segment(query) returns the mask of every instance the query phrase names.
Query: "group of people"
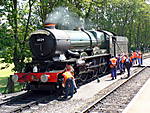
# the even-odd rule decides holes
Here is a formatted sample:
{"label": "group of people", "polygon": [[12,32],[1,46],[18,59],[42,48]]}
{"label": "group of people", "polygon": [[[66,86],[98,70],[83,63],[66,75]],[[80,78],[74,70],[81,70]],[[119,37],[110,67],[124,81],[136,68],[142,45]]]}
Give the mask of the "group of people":
{"label": "group of people", "polygon": [[132,53],[128,55],[124,54],[120,55],[122,54],[118,54],[118,55],[119,56],[110,58],[110,62],[109,65],[111,69],[111,74],[112,80],[113,80],[117,78],[117,70],[119,70],[121,75],[123,73],[125,72],[125,68],[127,70],[128,74],[127,73],[127,78],[130,77],[130,69],[133,65],[138,64],[136,65],[141,66],[143,62],[142,59],[142,55],[141,51],[133,51]]}
{"label": "group of people", "polygon": [[[141,51],[135,51],[133,52],[129,55],[123,54],[119,54],[117,55],[119,56],[110,58],[110,61],[109,65],[111,69],[111,74],[112,80],[116,79],[117,77],[117,70],[119,70],[121,74],[125,72],[126,69],[127,71],[127,78],[130,77],[130,68],[134,65],[136,64],[140,66],[142,65],[142,55]],[[67,98],[70,94],[71,98],[73,95],[77,90],[77,88],[74,77],[74,70],[72,66],[67,64],[65,69],[63,73],[62,72],[61,77],[63,77],[63,80],[62,85],[64,88],[65,94],[64,98]]]}

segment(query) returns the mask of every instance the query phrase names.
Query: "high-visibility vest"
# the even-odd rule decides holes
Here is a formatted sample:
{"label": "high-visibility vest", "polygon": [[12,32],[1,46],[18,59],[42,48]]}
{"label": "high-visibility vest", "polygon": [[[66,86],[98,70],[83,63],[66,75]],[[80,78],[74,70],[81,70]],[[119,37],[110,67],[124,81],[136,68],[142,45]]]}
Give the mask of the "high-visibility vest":
{"label": "high-visibility vest", "polygon": [[131,63],[133,60],[133,56],[131,56],[130,59]]}
{"label": "high-visibility vest", "polygon": [[111,62],[110,66],[111,68],[115,66],[116,66],[117,62],[117,59],[115,58],[111,58],[110,61]]}
{"label": "high-visibility vest", "polygon": [[71,72],[67,71],[63,73],[62,76],[64,76],[64,80],[63,83],[65,87],[66,81],[69,77],[70,78],[74,79],[73,74],[72,76]]}
{"label": "high-visibility vest", "polygon": [[122,63],[124,63],[126,58],[127,57],[123,56],[121,62]]}
{"label": "high-visibility vest", "polygon": [[135,58],[137,58],[137,52],[133,52],[134,59]]}
{"label": "high-visibility vest", "polygon": [[134,57],[133,55],[129,57],[131,58],[129,59],[132,59],[133,61]]}

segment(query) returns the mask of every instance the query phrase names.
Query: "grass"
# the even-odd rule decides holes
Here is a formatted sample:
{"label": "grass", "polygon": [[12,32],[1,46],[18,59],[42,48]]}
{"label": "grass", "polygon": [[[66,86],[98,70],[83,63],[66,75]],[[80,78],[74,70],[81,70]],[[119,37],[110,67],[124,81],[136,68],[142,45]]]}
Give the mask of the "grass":
{"label": "grass", "polygon": [[[4,69],[1,69],[7,65],[8,64],[3,63],[1,64],[0,65],[0,93],[5,93],[3,92],[7,93],[8,91],[8,89],[6,89],[8,80],[8,77],[14,73],[12,70],[14,66],[13,64],[9,64],[9,67]],[[15,92],[20,91],[22,87],[23,86],[18,83],[15,83]]]}
{"label": "grass", "polygon": [[5,89],[7,85],[7,81],[8,77],[0,77],[0,93],[4,93]]}

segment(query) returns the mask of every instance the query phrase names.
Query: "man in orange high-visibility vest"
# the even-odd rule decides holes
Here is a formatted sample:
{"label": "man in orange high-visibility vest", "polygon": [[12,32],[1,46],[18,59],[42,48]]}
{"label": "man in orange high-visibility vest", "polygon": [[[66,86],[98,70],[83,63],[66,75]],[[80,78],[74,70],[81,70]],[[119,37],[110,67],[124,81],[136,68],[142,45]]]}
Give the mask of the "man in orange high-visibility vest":
{"label": "man in orange high-visibility vest", "polygon": [[113,56],[110,60],[110,64],[111,72],[112,80],[116,79],[117,77],[117,72],[116,74],[117,68],[117,59],[114,57]]}
{"label": "man in orange high-visibility vest", "polygon": [[133,53],[134,61],[133,59],[133,64],[137,64],[137,52],[135,50]]}
{"label": "man in orange high-visibility vest", "polygon": [[[70,65],[67,64],[66,67],[66,71],[69,71],[74,77],[74,68]],[[77,86],[75,82],[75,79],[73,79],[74,87],[75,92],[77,92]]]}
{"label": "man in orange high-visibility vest", "polygon": [[72,98],[75,90],[76,93],[77,88],[74,77],[73,75],[74,75],[73,71],[74,71],[73,67],[71,65],[67,65],[65,71],[62,75],[64,79],[62,84],[65,89],[65,94],[64,98],[67,98],[69,94],[71,96]]}
{"label": "man in orange high-visibility vest", "polygon": [[124,54],[121,58],[121,67],[123,74],[125,71],[125,63],[124,65],[126,57]]}
{"label": "man in orange high-visibility vest", "polygon": [[64,78],[62,86],[63,85],[65,89],[65,94],[64,98],[67,98],[69,94],[72,98],[73,97],[74,91],[74,85],[73,80],[74,78],[72,74],[68,71],[64,72],[62,75]]}
{"label": "man in orange high-visibility vest", "polygon": [[134,63],[134,57],[133,52],[130,57],[131,62],[132,60],[132,66]]}
{"label": "man in orange high-visibility vest", "polygon": [[140,66],[142,65],[142,55],[141,51],[138,51],[137,55],[138,54],[137,56],[138,60],[139,67]]}

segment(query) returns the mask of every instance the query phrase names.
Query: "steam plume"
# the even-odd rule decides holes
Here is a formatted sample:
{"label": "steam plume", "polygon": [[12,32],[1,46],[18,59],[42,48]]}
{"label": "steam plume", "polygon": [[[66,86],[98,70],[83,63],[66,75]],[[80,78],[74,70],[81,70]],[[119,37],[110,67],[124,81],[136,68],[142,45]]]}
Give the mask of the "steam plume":
{"label": "steam plume", "polygon": [[47,19],[46,19],[45,23],[54,23],[59,24],[63,26],[68,26],[70,30],[71,29],[74,29],[76,27],[83,27],[83,23],[84,23],[83,19],[80,18],[76,15],[70,12],[69,12],[68,8],[63,7],[59,7],[57,8],[53,11],[53,12],[49,14]]}

